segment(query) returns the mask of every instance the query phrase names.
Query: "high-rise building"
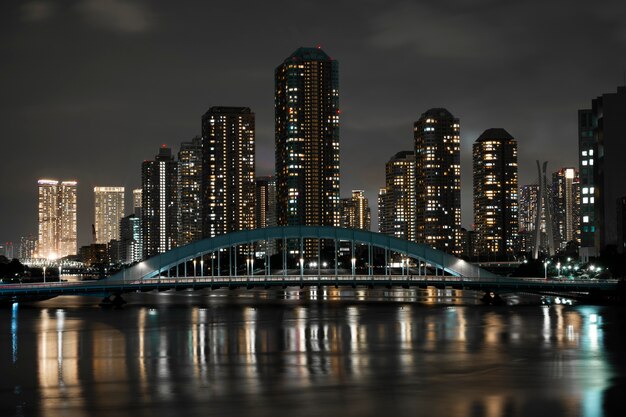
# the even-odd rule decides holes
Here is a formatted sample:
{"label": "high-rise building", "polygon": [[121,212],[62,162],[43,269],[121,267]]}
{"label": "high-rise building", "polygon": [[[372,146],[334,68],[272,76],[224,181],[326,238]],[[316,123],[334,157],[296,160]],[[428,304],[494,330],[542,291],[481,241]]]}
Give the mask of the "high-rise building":
{"label": "high-rise building", "polygon": [[[552,201],[554,232],[557,247],[564,248],[567,243],[571,241],[580,242],[580,220],[579,212],[581,203],[578,170],[574,168],[562,168],[552,174],[552,191],[551,193]],[[583,201],[587,202],[588,197],[584,197]]]}
{"label": "high-rise building", "polygon": [[120,222],[120,239],[119,243],[120,255],[120,262],[128,264],[135,262],[141,261],[142,257],[141,232],[141,220],[136,214],[130,214],[130,215],[123,217]]}
{"label": "high-rise building", "polygon": [[[262,176],[256,178],[256,194],[255,198],[256,204],[256,228],[274,227],[277,225],[276,202],[276,186],[275,177],[271,176]],[[277,253],[276,241],[258,242],[257,255],[267,254],[271,255]]]}
{"label": "high-rise building", "polygon": [[[581,181],[581,215],[582,240],[581,255],[584,259],[589,256],[597,256],[602,249],[609,245],[617,245],[619,250],[617,215],[620,198],[626,194],[626,166],[622,160],[626,150],[626,86],[618,87],[616,93],[603,94],[592,101],[591,109],[579,111],[579,165]],[[594,234],[593,250],[588,246],[590,233]],[[588,212],[593,205],[593,216]],[[588,196],[588,204],[582,202]],[[589,183],[590,178],[593,182]]]}
{"label": "high-rise building", "polygon": [[27,235],[29,236],[24,236],[20,238],[20,246],[18,252],[18,258],[22,261],[28,259],[34,258],[36,251],[37,237],[33,235]]}
{"label": "high-rise building", "polygon": [[178,165],[172,155],[171,149],[164,145],[159,151],[154,160],[142,162],[142,218],[141,223],[142,233],[143,259],[157,254],[165,252],[177,246],[178,228],[178,195],[177,191]]}
{"label": "high-rise building", "polygon": [[[319,48],[302,48],[297,49],[275,69],[275,123],[277,212],[279,225],[315,225],[340,226],[339,109],[338,63]],[[305,251],[312,256],[316,252],[317,244],[307,245]]]}
{"label": "high-rise building", "polygon": [[179,196],[179,230],[178,245],[185,245],[201,238],[202,234],[202,141],[200,137],[195,137],[189,142],[182,142],[178,156],[178,161],[179,165],[178,172],[179,182],[178,186]]}
{"label": "high-rise building", "polygon": [[341,227],[367,230],[371,230],[371,212],[368,201],[364,194],[364,190],[352,190],[352,196],[349,198],[345,198],[341,199]]}
{"label": "high-rise building", "polygon": [[416,168],[416,236],[417,242],[427,244],[437,249],[456,255],[460,255],[461,221],[460,172],[460,126],[459,119],[454,117],[448,110],[441,108],[433,108],[422,114],[419,120],[415,122],[414,129]]}
{"label": "high-rise building", "polygon": [[140,218],[141,218],[142,202],[142,190],[143,189],[139,188],[137,189],[133,189],[133,214],[134,214]]}
{"label": "high-rise building", "polygon": [[255,115],[248,107],[212,107],[204,115],[202,119],[203,162],[202,175],[203,180],[202,189],[203,237],[212,237],[230,232],[255,228]]}
{"label": "high-rise building", "polygon": [[124,187],[94,187],[94,221],[96,236],[96,243],[108,243],[109,241],[119,239],[119,227],[120,221],[124,215],[125,191]]}
{"label": "high-rise building", "polygon": [[518,178],[517,155],[517,142],[505,129],[493,128],[484,131],[473,145],[473,172],[474,224],[476,235],[476,246],[474,250],[480,255],[503,257],[513,255],[516,248],[518,233]]}
{"label": "high-rise building", "polygon": [[258,228],[273,227],[277,225],[276,210],[276,185],[275,178],[271,176],[256,177],[256,227]]}
{"label": "high-rise building", "polygon": [[532,252],[534,247],[534,243],[533,239],[538,206],[537,205],[539,194],[539,186],[536,184],[530,184],[519,187],[518,216],[518,250],[524,252]]}
{"label": "high-rise building", "polygon": [[379,232],[385,234],[412,241],[416,241],[416,224],[415,151],[403,151],[396,153],[385,165],[385,191],[379,194]]}
{"label": "high-rise building", "polygon": [[378,233],[385,233],[387,223],[386,208],[387,206],[386,201],[387,195],[387,191],[386,187],[379,188],[377,197],[378,219]]}
{"label": "high-rise building", "polygon": [[581,236],[579,253],[583,260],[587,260],[598,255],[596,248],[595,235],[595,191],[594,170],[595,164],[594,117],[592,109],[578,110],[579,177],[581,197],[583,196],[587,198],[584,203],[581,198],[580,209],[580,223],[579,227]]}
{"label": "high-rise building", "polygon": [[77,181],[64,181],[60,183],[55,180],[38,180],[38,217],[39,221],[37,251],[37,258],[55,259],[77,254],[77,229],[76,218],[77,192]]}

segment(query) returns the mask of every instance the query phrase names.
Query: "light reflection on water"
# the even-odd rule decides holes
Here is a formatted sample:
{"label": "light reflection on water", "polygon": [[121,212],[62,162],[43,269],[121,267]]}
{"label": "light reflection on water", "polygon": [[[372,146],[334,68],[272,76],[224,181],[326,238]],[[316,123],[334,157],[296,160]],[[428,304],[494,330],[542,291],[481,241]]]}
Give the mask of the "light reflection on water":
{"label": "light reflection on water", "polygon": [[[344,415],[349,411],[354,415],[457,415],[461,416],[550,415],[594,416],[609,415],[610,410],[602,410],[606,390],[611,387],[613,376],[624,374],[610,362],[604,340],[607,329],[605,315],[613,310],[599,307],[539,306],[496,307],[452,305],[432,307],[403,302],[385,303],[331,300],[258,302],[230,297],[217,301],[196,296],[196,305],[175,302],[129,305],[120,310],[102,310],[83,305],[58,307],[51,300],[46,308],[18,307],[0,312],[0,325],[11,332],[10,341],[0,340],[0,367],[7,376],[0,381],[0,415],[39,414],[43,416],[100,415],[135,415],[137,409],[167,415],[225,415]],[[611,334],[624,351],[624,335]],[[333,297],[331,288],[324,297]]]}

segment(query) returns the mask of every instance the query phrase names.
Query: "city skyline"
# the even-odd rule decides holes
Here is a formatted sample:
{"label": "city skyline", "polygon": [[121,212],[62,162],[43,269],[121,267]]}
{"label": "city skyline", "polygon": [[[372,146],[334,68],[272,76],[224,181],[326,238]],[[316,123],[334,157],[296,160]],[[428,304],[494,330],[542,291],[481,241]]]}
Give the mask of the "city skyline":
{"label": "city skyline", "polygon": [[[251,107],[257,114],[257,175],[273,175],[273,67],[297,46],[321,44],[327,52],[341,63],[342,109],[341,121],[342,197],[348,197],[350,189],[364,189],[369,201],[375,201],[377,190],[383,185],[384,163],[398,151],[411,147],[411,125],[420,113],[434,106],[444,106],[464,122],[461,134],[462,222],[465,227],[472,223],[471,182],[471,143],[489,126],[503,126],[520,141],[520,185],[534,181],[533,162],[541,150],[549,154],[550,167],[576,165],[576,110],[588,107],[589,98],[614,90],[621,81],[623,63],[610,52],[624,43],[616,24],[624,6],[615,2],[612,16],[604,16],[588,7],[562,12],[544,5],[544,17],[534,17],[530,12],[518,14],[521,20],[545,36],[544,19],[565,19],[568,25],[579,25],[578,13],[585,15],[584,27],[599,29],[588,39],[581,34],[567,40],[548,36],[545,45],[537,45],[530,35],[511,45],[511,50],[528,59],[531,44],[544,59],[525,74],[518,71],[495,78],[505,68],[517,68],[518,59],[506,53],[495,69],[476,68],[487,57],[502,52],[503,43],[514,35],[506,29],[502,40],[488,42],[474,57],[462,53],[454,41],[465,36],[474,47],[485,33],[470,22],[491,21],[507,13],[511,6],[492,8],[488,17],[479,18],[469,6],[448,3],[466,13],[459,16],[459,32],[434,44],[450,47],[450,55],[460,54],[462,66],[446,69],[449,56],[421,42],[419,29],[385,29],[385,20],[425,14],[443,20],[446,9],[391,3],[382,8],[370,4],[359,11],[365,25],[346,38],[312,25],[304,25],[288,40],[268,33],[270,43],[250,52],[254,62],[251,66],[241,65],[250,59],[235,51],[245,43],[235,38],[222,53],[234,60],[214,66],[213,73],[239,80],[236,89],[231,82],[214,82],[204,73],[216,60],[204,57],[193,70],[185,63],[200,56],[195,50],[172,52],[166,44],[158,54],[171,52],[179,59],[159,69],[150,64],[155,55],[141,61],[127,54],[172,36],[166,14],[156,13],[156,6],[141,5],[138,16],[153,16],[141,25],[131,19],[126,23],[137,30],[125,30],[104,21],[50,7],[37,15],[26,1],[24,7],[3,4],[3,16],[14,23],[3,28],[4,36],[34,54],[41,48],[32,43],[32,36],[48,33],[55,42],[51,52],[74,65],[68,74],[81,88],[77,89],[52,73],[40,73],[28,68],[29,58],[2,44],[11,65],[3,70],[3,80],[32,81],[32,89],[19,91],[5,82],[4,118],[3,136],[21,139],[11,144],[20,157],[2,166],[3,175],[28,167],[27,173],[7,185],[7,200],[0,226],[3,240],[19,241],[19,236],[35,233],[36,219],[34,181],[47,176],[79,179],[79,246],[90,240],[90,199],[88,189],[102,183],[115,183],[130,189],[140,186],[139,161],[153,157],[154,147],[164,142],[172,146],[199,133],[198,118],[210,105],[239,104]],[[62,45],[69,32],[82,34],[109,53],[108,69],[96,70],[89,62],[99,62],[98,55],[80,55]],[[592,46],[594,36],[604,36],[605,46],[593,49],[592,55],[606,63],[601,69],[575,60],[581,42]],[[497,97],[505,85],[516,98],[508,108],[499,108]],[[390,67],[366,60],[376,52],[386,61],[393,60],[401,64]],[[163,85],[159,95],[146,85],[161,79],[176,79]],[[432,76],[442,80],[451,77],[450,87],[430,87]],[[96,132],[90,131],[89,140],[80,132],[93,124],[103,127]],[[202,35],[220,28],[200,28],[185,36]],[[139,76],[149,69],[151,75],[145,84]],[[236,13],[230,6],[223,6],[225,15]],[[340,6],[337,16],[347,16],[348,10]],[[23,124],[26,115],[37,123]],[[27,159],[25,149],[37,151]],[[414,62],[424,63],[416,73]],[[556,73],[568,75],[562,80],[556,79]],[[554,46],[559,46],[557,56],[552,58]],[[364,72],[359,68],[369,66],[372,71]],[[266,26],[278,22],[270,17]],[[49,137],[45,143],[38,138]]]}

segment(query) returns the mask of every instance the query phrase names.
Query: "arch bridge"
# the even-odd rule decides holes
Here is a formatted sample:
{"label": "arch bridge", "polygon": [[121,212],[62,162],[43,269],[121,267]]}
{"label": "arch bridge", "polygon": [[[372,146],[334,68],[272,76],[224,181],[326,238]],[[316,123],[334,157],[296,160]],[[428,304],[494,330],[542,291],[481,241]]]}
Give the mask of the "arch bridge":
{"label": "arch bridge", "polygon": [[[325,226],[284,226],[234,232],[197,241],[154,256],[112,276],[108,280],[130,282],[165,277],[197,277],[303,275],[365,275],[369,276],[410,275],[424,275],[485,278],[493,278],[497,275],[448,254],[425,245],[369,231]],[[269,252],[276,252],[272,257]]]}

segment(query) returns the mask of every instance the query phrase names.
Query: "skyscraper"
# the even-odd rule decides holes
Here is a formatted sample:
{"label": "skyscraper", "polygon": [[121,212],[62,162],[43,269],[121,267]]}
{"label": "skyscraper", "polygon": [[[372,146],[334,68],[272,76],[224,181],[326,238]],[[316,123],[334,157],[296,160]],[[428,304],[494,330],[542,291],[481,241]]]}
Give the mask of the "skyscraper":
{"label": "skyscraper", "polygon": [[137,215],[140,219],[141,217],[142,203],[142,190],[143,189],[139,188],[137,189],[133,189],[133,214]]}
{"label": "skyscraper", "polygon": [[112,240],[119,240],[119,229],[120,221],[124,215],[125,190],[124,187],[94,187],[94,205],[95,209],[94,214],[94,222],[96,234],[96,243],[102,243],[107,244]]}
{"label": "skyscraper", "polygon": [[178,244],[182,246],[202,238],[202,141],[200,137],[195,137],[189,142],[182,142],[178,156],[179,167],[178,172],[179,209],[180,213],[179,218],[179,231]]}
{"label": "skyscraper", "polygon": [[[338,62],[332,59],[319,48],[309,48],[303,47],[298,49],[287,58],[275,69],[275,125],[277,204],[278,225],[317,225],[340,226],[339,149],[339,99]],[[316,245],[307,246],[306,252],[310,254],[316,251]]]}
{"label": "skyscraper", "polygon": [[37,250],[37,258],[55,259],[77,254],[77,227],[76,220],[77,196],[76,192],[77,186],[77,181],[65,181],[60,183],[55,180],[38,180],[38,212],[39,224]]}
{"label": "skyscraper", "polygon": [[474,202],[474,224],[476,235],[476,246],[474,250],[480,255],[491,255],[502,258],[514,254],[518,236],[518,178],[517,155],[517,142],[505,129],[493,128],[484,131],[473,145],[473,180]]}
{"label": "skyscraper", "polygon": [[539,186],[536,184],[532,184],[528,185],[524,185],[519,188],[518,225],[519,244],[518,249],[523,252],[532,252],[534,247],[534,243],[533,239],[535,227],[535,222],[537,214],[537,203],[539,195]]}
{"label": "skyscraper", "polygon": [[[551,194],[552,200],[554,232],[557,247],[564,248],[567,243],[571,241],[580,242],[580,217],[579,212],[581,203],[578,170],[574,168],[562,168],[552,174],[552,190]],[[582,200],[587,203],[588,197],[586,196]]]}
{"label": "skyscraper", "polygon": [[364,190],[352,190],[352,196],[349,198],[345,198],[341,199],[341,227],[360,229],[369,231],[371,228],[371,212],[368,201],[364,194]]}
{"label": "skyscraper", "polygon": [[141,261],[142,257],[141,232],[141,220],[136,214],[131,214],[121,219],[119,228],[120,230],[119,250],[120,248],[120,262],[128,264],[135,262]]}
{"label": "skyscraper", "polygon": [[178,209],[177,205],[178,199],[177,189],[178,165],[172,155],[171,149],[163,145],[154,161],[144,161],[142,165],[142,218],[141,222],[142,232],[143,258],[147,258],[156,254],[165,252],[177,246],[178,228]]}
{"label": "skyscraper", "polygon": [[386,175],[384,193],[379,193],[379,232],[412,241],[416,241],[416,222],[415,155],[414,151],[402,151],[397,153],[386,163],[385,170]]}
{"label": "skyscraper", "polygon": [[[617,245],[619,251],[617,215],[621,197],[626,196],[626,167],[623,156],[626,151],[626,87],[618,87],[617,93],[608,93],[593,99],[591,109],[579,111],[579,153],[582,199],[589,197],[588,204],[581,203],[583,246],[581,250],[581,257],[595,256],[608,245]],[[594,250],[588,249],[588,233],[594,233]],[[587,183],[593,174],[593,185]],[[593,206],[593,218],[589,212],[590,206]],[[590,131],[594,137],[589,137]]]}
{"label": "skyscraper", "polygon": [[460,255],[461,221],[460,174],[460,126],[459,119],[454,117],[448,110],[441,108],[433,108],[422,114],[420,118],[414,125],[414,130],[416,165],[416,236],[417,242],[427,244],[437,249],[456,255]]}
{"label": "skyscraper", "polygon": [[594,125],[593,109],[578,110],[579,172],[580,186],[581,195],[588,199],[583,202],[581,198],[580,207],[580,223],[579,227],[581,235],[579,253],[583,260],[587,260],[598,255],[596,248],[595,235],[595,199],[594,162],[595,158]]}
{"label": "skyscraper", "polygon": [[256,177],[256,227],[258,228],[273,227],[277,225],[276,212],[276,185],[275,178],[271,176]]}
{"label": "skyscraper", "polygon": [[36,248],[37,240],[36,236],[32,235],[27,235],[29,236],[24,236],[20,238],[20,245],[18,253],[18,257],[22,262],[27,259],[33,258],[36,252]]}
{"label": "skyscraper", "polygon": [[[276,202],[276,184],[275,177],[271,176],[256,177],[256,228],[273,227],[277,225]],[[276,241],[257,242],[257,253],[262,252],[271,255],[276,253]]]}
{"label": "skyscraper", "polygon": [[255,115],[248,107],[212,107],[204,115],[202,119],[203,160],[202,189],[203,237],[212,237],[230,232],[255,228]]}

